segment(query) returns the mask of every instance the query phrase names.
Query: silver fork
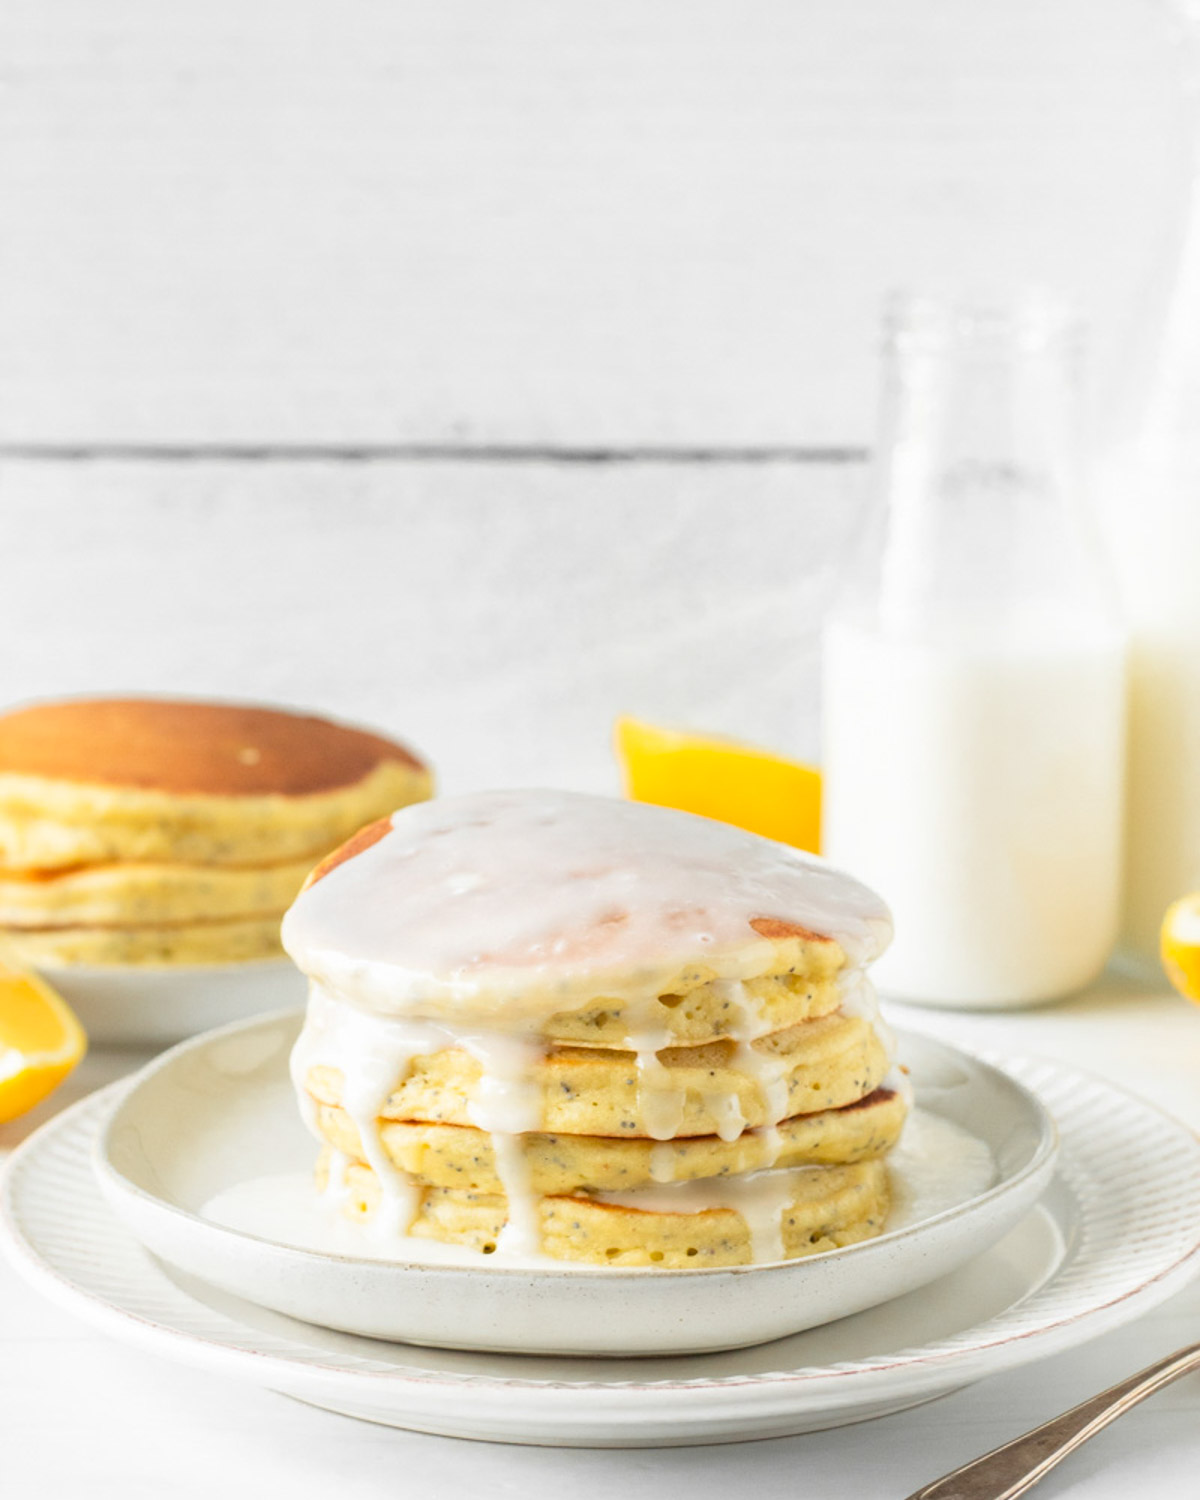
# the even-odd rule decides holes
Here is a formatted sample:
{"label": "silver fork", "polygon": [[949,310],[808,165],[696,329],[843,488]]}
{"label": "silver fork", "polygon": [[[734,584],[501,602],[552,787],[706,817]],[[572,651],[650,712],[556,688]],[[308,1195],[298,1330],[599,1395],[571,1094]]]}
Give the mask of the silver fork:
{"label": "silver fork", "polygon": [[1200,1369],[1200,1344],[1193,1343],[1040,1426],[917,1490],[907,1500],[1014,1500],[1025,1493],[1072,1451],[1147,1397],[1182,1376]]}

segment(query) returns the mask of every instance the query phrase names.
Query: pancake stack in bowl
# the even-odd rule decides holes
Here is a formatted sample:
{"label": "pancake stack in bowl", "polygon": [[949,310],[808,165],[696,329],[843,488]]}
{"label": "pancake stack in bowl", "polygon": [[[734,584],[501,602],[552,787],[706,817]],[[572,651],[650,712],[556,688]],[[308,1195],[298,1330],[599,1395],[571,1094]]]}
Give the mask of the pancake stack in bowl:
{"label": "pancake stack in bowl", "polygon": [[656,807],[558,792],[493,792],[410,807],[365,829],[317,868],[283,922],[284,946],[311,981],[308,1014],[291,1065],[305,1119],[324,1147],[316,1171],[323,1192],[404,1254],[402,1236],[448,1241],[487,1254],[659,1268],[725,1266],[797,1257],[865,1240],[881,1231],[890,1201],[885,1157],[898,1138],[909,1106],[864,970],[891,937],[887,908],[861,884],[810,857],[719,823]]}
{"label": "pancake stack in bowl", "polygon": [[145,698],[42,703],[0,715],[0,960],[50,969],[76,965],[160,965],[228,962],[280,956],[279,919],[317,860],[380,812],[431,795],[430,772],[404,747],[381,737],[319,718],[242,705]]}

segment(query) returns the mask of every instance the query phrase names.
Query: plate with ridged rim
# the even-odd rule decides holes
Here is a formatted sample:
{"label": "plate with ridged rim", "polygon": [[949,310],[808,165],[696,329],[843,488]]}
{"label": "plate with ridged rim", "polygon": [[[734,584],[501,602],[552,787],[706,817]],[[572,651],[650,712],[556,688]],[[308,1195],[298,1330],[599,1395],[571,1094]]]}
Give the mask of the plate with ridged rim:
{"label": "plate with ridged rim", "polygon": [[1005,1058],[1001,1066],[1042,1098],[1059,1125],[1061,1147],[1053,1180],[1042,1200],[1003,1239],[935,1284],[833,1324],[749,1349],[717,1354],[620,1361],[484,1354],[393,1345],[320,1329],[251,1305],[163,1267],[120,1225],[100,1195],[90,1164],[96,1136],[123,1083],[81,1102],[45,1126],[14,1154],[4,1173],[0,1203],[0,1237],[17,1270],[41,1292],[114,1336],[183,1363],[251,1382],[324,1408],[383,1424],[460,1437],[542,1445],[627,1447],[739,1441],[818,1430],[902,1410],[981,1378],[1074,1346],[1137,1317],[1184,1285],[1200,1268],[1200,1141],[1180,1123],[1102,1080],[1051,1062]]}
{"label": "plate with ridged rim", "polygon": [[[132,1079],[99,1134],[94,1162],[103,1194],[118,1217],[148,1250],[171,1267],[252,1303],[327,1328],[375,1339],[497,1353],[618,1358],[707,1353],[772,1341],[879,1305],[955,1270],[1011,1229],[1046,1189],[1058,1144],[1054,1122],[1035,1096],[1002,1071],[933,1038],[898,1032],[897,1041],[923,1108],[925,1131],[943,1124],[966,1130],[988,1147],[994,1178],[981,1192],[967,1184],[939,1209],[937,1199],[862,1243],[785,1261],[665,1269],[555,1261],[525,1266],[481,1255],[451,1264],[397,1254],[381,1258],[362,1234],[326,1243],[317,1223],[297,1224],[288,1196],[252,1230],[214,1221],[204,1209],[216,1197],[258,1181],[269,1192],[288,1181],[319,1221],[320,1205],[311,1182],[313,1143],[297,1109],[288,1064],[303,1014],[283,1013],[208,1032],[153,1060]],[[944,1167],[953,1180],[960,1167],[951,1159]]]}

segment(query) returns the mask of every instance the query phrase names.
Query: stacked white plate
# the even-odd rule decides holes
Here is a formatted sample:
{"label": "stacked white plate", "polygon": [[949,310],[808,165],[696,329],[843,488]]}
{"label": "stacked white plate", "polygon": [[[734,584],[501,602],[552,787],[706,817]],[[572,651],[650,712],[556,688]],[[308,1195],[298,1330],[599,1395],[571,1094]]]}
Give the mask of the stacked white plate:
{"label": "stacked white plate", "polygon": [[1007,1059],[1001,1069],[916,1035],[901,1038],[921,1105],[984,1138],[998,1166],[994,1185],[969,1200],[874,1241],[798,1262],[723,1270],[667,1272],[575,1267],[525,1269],[389,1263],[374,1256],[331,1254],[212,1224],[199,1210],[238,1180],[307,1169],[314,1150],[296,1115],[285,1060],[300,1018],[289,1014],[236,1025],[179,1046],[133,1080],[84,1101],[45,1126],[13,1156],[3,1177],[0,1229],[16,1267],[47,1295],[131,1343],[365,1419],[432,1432],[513,1442],[614,1446],[729,1441],[804,1432],[902,1409],[982,1377],[1071,1346],[1132,1318],[1182,1285],[1200,1263],[1200,1142],[1182,1126],[1108,1084],[1053,1064]]}

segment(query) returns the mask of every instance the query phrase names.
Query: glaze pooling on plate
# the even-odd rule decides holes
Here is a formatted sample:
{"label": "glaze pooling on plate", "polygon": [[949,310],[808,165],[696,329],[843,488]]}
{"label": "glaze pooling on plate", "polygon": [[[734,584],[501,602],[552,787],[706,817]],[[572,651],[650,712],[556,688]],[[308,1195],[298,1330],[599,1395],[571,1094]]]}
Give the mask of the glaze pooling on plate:
{"label": "glaze pooling on plate", "polygon": [[[732,1209],[741,1215],[753,1261],[780,1259],[879,1233],[887,1200],[886,1178],[855,1215],[839,1217],[830,1198],[828,1225],[799,1229],[796,1167],[779,1168],[782,1122],[794,1115],[852,1106],[879,1088],[895,1053],[863,969],[887,944],[892,929],[885,905],[860,883],[805,854],[716,822],[660,808],[567,792],[491,792],[408,808],[367,828],[318,867],[283,923],[284,944],[311,981],[308,1017],[291,1062],[305,1120],[317,1139],[327,1140],[313,1093],[314,1069],[340,1078],[336,1103],[349,1116],[380,1195],[378,1207],[361,1198],[362,1174],[337,1150],[328,1163],[325,1196],[370,1216],[375,1235],[402,1243],[422,1212],[422,1185],[388,1158],[381,1118],[467,1124],[488,1135],[508,1214],[502,1230],[476,1230],[482,1251],[504,1258],[539,1254],[545,1223],[525,1155],[524,1137],[540,1131],[647,1138],[666,1145],[680,1137],[710,1134],[727,1144],[756,1129],[765,1165],[756,1176],[692,1184],[675,1211],[638,1206],[669,1237],[668,1217]],[[748,1253],[709,1217],[695,1245],[629,1245],[620,1235],[648,1233],[651,1220],[617,1215],[625,1200],[597,1195],[591,1182],[573,1195],[615,1210],[599,1219],[613,1243],[582,1246],[590,1232],[577,1223],[580,1257],[681,1256],[695,1263]],[[571,1049],[592,1047],[625,1081],[590,1082],[587,1107],[627,1086],[637,1099],[615,1119],[593,1111],[584,1125],[545,1117],[546,1063],[556,1061],[560,1086],[572,1098]],[[722,1027],[703,1063],[689,1061],[672,1034],[671,1014],[700,987]],[[807,986],[810,1001],[836,987],[836,1012],[819,1011],[789,1028],[752,982]],[[620,1029],[602,1040],[555,1044],[553,1025],[566,1014],[601,1008],[608,1023],[619,1006]],[[401,1100],[395,1092],[432,1058],[466,1053],[479,1077],[443,1076]],[[842,1191],[835,1161],[801,1168],[805,1192]],[[653,1177],[670,1185],[675,1157],[665,1149],[654,1158]],[[835,1027],[840,1027],[842,1062],[824,1061]],[[800,1081],[798,1049],[819,1059]],[[699,1231],[699,1219],[674,1226],[688,1241]],[[464,1122],[458,1092],[469,1094]]]}
{"label": "glaze pooling on plate", "polygon": [[[383,1424],[468,1438],[536,1444],[644,1447],[782,1437],[895,1411],[1081,1344],[1144,1314],[1191,1279],[1200,1250],[1200,1146],[1191,1131],[1101,1080],[1057,1064],[1009,1059],[1004,1067],[1038,1092],[1059,1121],[1064,1143],[1058,1176],[1044,1202],[1005,1234],[1001,1225],[982,1225],[973,1260],[904,1298],[783,1340],[778,1325],[757,1350],[626,1360],[584,1358],[520,1356],[455,1352],[336,1335],[217,1290],[211,1263],[189,1280],[148,1253],[105,1203],[93,1172],[98,1137],[121,1089],[91,1097],[54,1118],[17,1151],[0,1187],[0,1243],[31,1288],[109,1335],[147,1353]],[[669,1308],[672,1329],[721,1318],[751,1320],[750,1294],[779,1316],[805,1294],[796,1286],[842,1256],[747,1274],[714,1272],[713,1278],[614,1277],[621,1301],[603,1315],[633,1353],[649,1354],[648,1326],[666,1299],[689,1298]],[[528,1282],[513,1273],[491,1279],[483,1308],[519,1307],[525,1326],[569,1331],[580,1322],[549,1301],[558,1286],[584,1276],[597,1286],[597,1273],[567,1268]],[[424,1279],[375,1298],[372,1305],[423,1309],[434,1297]],[[971,1097],[991,1133],[997,1111],[965,1086],[952,1097]],[[640,1280],[655,1296],[643,1306],[632,1304],[625,1287]],[[911,1060],[931,1045],[912,1038],[904,1045]],[[870,1259],[882,1245],[843,1258]],[[456,1282],[447,1312],[463,1301]],[[574,1298],[573,1307],[591,1310],[591,1298]]]}
{"label": "glaze pooling on plate", "polygon": [[[335,1201],[313,1193],[310,1174],[293,1172],[257,1177],[225,1186],[201,1206],[200,1214],[215,1223],[285,1245],[337,1255],[358,1255],[386,1259],[395,1254],[379,1237],[336,1212]],[[905,1228],[972,1201],[996,1181],[996,1164],[987,1144],[950,1120],[919,1110],[912,1115],[903,1143],[895,1149],[888,1165],[895,1189],[888,1230]],[[700,1180],[598,1195],[601,1200],[666,1212],[694,1211],[718,1203],[741,1211],[765,1241],[758,1260],[780,1259],[777,1242],[780,1206],[789,1189],[785,1173],[766,1171],[716,1183]],[[415,1238],[405,1241],[405,1252],[413,1264],[479,1265],[479,1255],[460,1245]],[[538,1270],[549,1264],[544,1256],[514,1250],[504,1263]]]}
{"label": "glaze pooling on plate", "polygon": [[[938,1119],[939,1138],[923,1144],[921,1123],[892,1159],[898,1169],[895,1198],[901,1216],[907,1199],[917,1221],[850,1248],[759,1267],[742,1266],[665,1274],[657,1267],[479,1256],[460,1244],[376,1239],[368,1223],[343,1218],[304,1181],[312,1150],[295,1112],[285,1063],[302,1018],[293,1015],[256,1022],[197,1040],[149,1064],[115,1104],[95,1157],[99,1181],[120,1215],[149,1249],[167,1263],[260,1304],[331,1328],[417,1343],[536,1352],[667,1353],[748,1345],[836,1319],[943,1275],[992,1242],[1026,1210],[1046,1182],[1054,1151],[1054,1129],[1039,1105],[1008,1078],[953,1050],[911,1035],[901,1038],[902,1054]],[[258,1218],[226,1229],[211,1221],[214,1195],[253,1179]],[[288,1199],[262,1180],[290,1176],[309,1205],[295,1225],[310,1248],[291,1248]],[[960,1131],[978,1135],[996,1163],[991,1187],[969,1175],[975,1164],[987,1169],[987,1153],[962,1138]],[[921,1184],[920,1163],[931,1155],[956,1165]],[[948,1180],[965,1199],[955,1206],[936,1195]],[[331,1236],[310,1241],[304,1225],[323,1227]]]}
{"label": "glaze pooling on plate", "polygon": [[430,802],[398,811],[388,833],[308,886],[283,920],[283,944],[302,970],[347,1001],[383,1013],[483,1019],[499,1011],[509,1027],[523,1015],[536,1028],[552,995],[555,1010],[603,997],[634,999],[658,996],[699,964],[717,977],[748,978],[765,970],[775,952],[771,937],[757,935],[751,923],[785,923],[837,942],[856,968],[879,956],[892,934],[885,903],[859,882],[811,856],[720,823],[663,808],[559,791],[501,791]]}

